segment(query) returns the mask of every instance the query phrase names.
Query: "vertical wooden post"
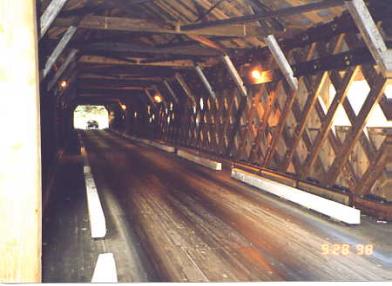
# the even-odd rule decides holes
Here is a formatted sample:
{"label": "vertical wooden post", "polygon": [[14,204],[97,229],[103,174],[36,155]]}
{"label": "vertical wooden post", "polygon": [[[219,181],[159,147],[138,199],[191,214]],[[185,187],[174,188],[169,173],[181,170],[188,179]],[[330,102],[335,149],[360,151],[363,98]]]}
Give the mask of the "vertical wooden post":
{"label": "vertical wooden post", "polygon": [[0,68],[0,103],[1,107],[0,118],[1,129],[0,152],[0,277],[0,282],[41,282],[41,203],[40,125],[39,98],[38,43],[36,19],[36,0],[0,0],[0,51],[1,55]]}

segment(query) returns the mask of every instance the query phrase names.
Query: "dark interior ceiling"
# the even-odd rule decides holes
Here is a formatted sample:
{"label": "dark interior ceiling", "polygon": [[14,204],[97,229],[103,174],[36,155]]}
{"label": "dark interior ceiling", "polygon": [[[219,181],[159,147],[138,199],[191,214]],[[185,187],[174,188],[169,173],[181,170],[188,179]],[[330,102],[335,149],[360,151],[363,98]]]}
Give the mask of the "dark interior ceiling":
{"label": "dark interior ceiling", "polygon": [[[215,65],[222,54],[233,54],[252,48],[265,46],[263,38],[271,33],[280,41],[291,38],[296,35],[320,24],[327,23],[340,16],[345,12],[344,1],[335,0],[123,0],[68,0],[58,16],[40,42],[41,59],[44,65],[71,26],[77,27],[76,33],[56,61],[48,77],[52,81],[51,86],[58,80],[56,75],[73,49],[77,51],[76,61],[68,68],[68,76],[75,78],[82,89],[102,94],[107,94],[114,90],[119,95],[152,87],[166,78],[173,76],[176,71],[182,71],[193,68],[196,62],[206,66]],[[51,1],[41,0],[40,11],[44,13]]]}

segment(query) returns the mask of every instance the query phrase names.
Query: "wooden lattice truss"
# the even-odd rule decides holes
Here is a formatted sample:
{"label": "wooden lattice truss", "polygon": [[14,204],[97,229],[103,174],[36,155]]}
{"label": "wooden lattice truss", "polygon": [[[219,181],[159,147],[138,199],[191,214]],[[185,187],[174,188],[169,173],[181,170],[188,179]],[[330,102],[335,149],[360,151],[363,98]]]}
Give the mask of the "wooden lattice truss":
{"label": "wooden lattice truss", "polygon": [[[211,154],[273,170],[282,173],[294,174],[299,179],[316,181],[325,186],[342,186],[349,189],[354,195],[354,203],[365,209],[380,211],[385,205],[368,206],[372,203],[365,198],[375,197],[379,200],[391,201],[392,167],[392,128],[386,126],[368,127],[367,122],[374,112],[381,112],[386,119],[390,120],[390,101],[384,92],[389,83],[371,60],[365,64],[357,65],[349,64],[344,68],[306,74],[298,77],[299,89],[294,93],[283,78],[266,84],[248,87],[248,96],[244,97],[237,89],[223,64],[209,69],[207,73],[217,95],[216,101],[210,97],[198,78],[193,74],[186,77],[196,104],[192,103],[175,80],[170,82],[175,93],[183,96],[179,104],[175,104],[169,93],[161,89],[167,104],[151,111],[151,107],[143,107],[144,111],[150,110],[137,129],[148,130],[142,135],[158,137],[168,142],[205,151]],[[341,33],[324,42],[312,42],[304,47],[287,50],[290,63],[307,62],[361,48],[365,46],[357,33]],[[359,103],[353,104],[348,95],[353,92],[352,86],[359,82],[370,90],[365,98],[358,97]],[[270,58],[263,61],[262,65],[274,69],[274,60]],[[345,115],[346,121],[343,125],[335,121],[339,114]],[[238,69],[242,70],[247,65],[243,65]],[[155,120],[150,117],[154,113]]]}

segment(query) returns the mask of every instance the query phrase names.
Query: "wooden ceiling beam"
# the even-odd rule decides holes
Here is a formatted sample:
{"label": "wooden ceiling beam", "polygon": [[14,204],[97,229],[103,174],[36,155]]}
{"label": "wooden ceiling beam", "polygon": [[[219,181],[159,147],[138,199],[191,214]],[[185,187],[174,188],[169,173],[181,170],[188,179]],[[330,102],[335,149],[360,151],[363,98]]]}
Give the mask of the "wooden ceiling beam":
{"label": "wooden ceiling beam", "polygon": [[192,68],[193,64],[193,60],[183,59],[175,59],[171,60],[163,58],[163,59],[154,58],[150,59],[141,59],[137,62],[133,63],[128,61],[118,59],[106,56],[102,56],[86,54],[79,59],[79,63],[96,64],[114,65],[123,66],[148,66],[182,68]]}
{"label": "wooden ceiling beam", "polygon": [[211,49],[207,49],[198,45],[189,46],[187,49],[180,47],[163,48],[159,48],[148,46],[137,45],[129,43],[123,42],[101,42],[89,45],[85,47],[81,46],[79,47],[83,53],[103,53],[107,54],[109,53],[125,55],[143,55],[147,56],[152,55],[176,55],[196,57],[216,57],[221,54],[216,51]]}
{"label": "wooden ceiling beam", "polygon": [[117,89],[109,89],[111,88],[103,89],[79,87],[78,89],[79,93],[100,94],[109,94],[125,96],[132,95],[133,92],[136,91],[145,91],[143,90],[147,87],[139,86],[135,86],[133,87],[129,87],[129,88],[125,90]]}
{"label": "wooden ceiling beam", "polygon": [[138,86],[149,86],[160,82],[160,80],[139,80],[141,79],[135,80],[113,79],[94,79],[82,78],[78,78],[79,84],[81,86],[99,86],[111,88],[116,89]]}
{"label": "wooden ceiling beam", "polygon": [[189,70],[188,67],[164,66],[153,65],[145,64],[141,63],[141,64],[116,65],[112,63],[99,63],[84,61],[79,61],[80,68],[90,69],[97,72],[101,71],[105,72],[109,70],[113,70],[126,73],[136,73],[153,72],[158,73],[170,74],[174,71],[179,70]]}
{"label": "wooden ceiling beam", "polygon": [[[259,22],[261,26],[262,24],[262,28],[264,31],[267,30],[267,34],[270,33],[279,32],[277,31],[283,32],[286,30],[285,26],[279,19],[275,18],[270,18],[272,19],[260,20]],[[247,0],[249,3],[251,9],[254,14],[261,13],[259,14],[265,13],[263,14],[268,13],[272,11],[268,6],[256,0]]]}
{"label": "wooden ceiling beam", "polygon": [[93,84],[87,85],[89,84],[78,83],[78,88],[83,90],[87,89],[88,90],[94,90],[102,92],[117,92],[128,93],[137,90],[148,88],[151,86],[146,83],[147,84],[135,84],[131,86],[123,87],[108,86],[106,85]]}
{"label": "wooden ceiling beam", "polygon": [[134,5],[148,4],[155,1],[156,0],[132,0],[134,1],[130,1],[129,4]]}
{"label": "wooden ceiling beam", "polygon": [[78,90],[78,94],[81,95],[85,94],[86,95],[102,96],[123,97],[131,97],[136,94],[138,93],[138,91],[142,92],[143,94],[145,87],[133,87],[126,90],[105,89],[85,88],[80,88],[79,86]]}
{"label": "wooden ceiling beam", "polygon": [[84,96],[80,97],[77,97],[74,99],[72,103],[76,105],[103,105],[107,104],[118,103],[119,100],[117,98],[113,98],[97,97],[99,98],[92,96]]}
{"label": "wooden ceiling beam", "polygon": [[226,52],[226,48],[222,45],[206,37],[198,35],[190,35],[192,34],[186,36],[190,37],[189,38],[197,42],[203,46],[216,50],[223,54]]}
{"label": "wooden ceiling beam", "polygon": [[266,13],[259,13],[252,15],[236,17],[220,20],[190,24],[180,26],[180,31],[190,31],[203,29],[210,28],[216,28],[224,26],[233,25],[241,25],[257,21],[264,19],[268,19],[278,17],[285,17],[309,12],[317,10],[325,9],[344,5],[343,0],[327,0],[303,5],[280,9]]}
{"label": "wooden ceiling beam", "polygon": [[[162,34],[185,35],[193,34],[194,35],[210,36],[233,37],[251,37],[259,35],[259,29],[252,27],[247,27],[243,25],[231,25],[229,29],[226,27],[208,27],[197,29],[192,29],[191,31],[181,30],[178,27],[170,26],[144,19],[129,18],[121,17],[116,17],[96,16],[88,15],[83,18],[78,25],[79,28],[84,29],[100,30],[121,31],[144,33]],[[77,24],[74,18],[58,18],[54,23],[55,26],[62,27],[66,27]]]}
{"label": "wooden ceiling beam", "polygon": [[162,78],[157,76],[153,76],[133,75],[129,75],[125,74],[119,75],[105,75],[93,73],[83,73],[79,74],[79,79],[99,79],[118,80],[141,80],[152,81],[156,81],[158,82],[162,80]]}

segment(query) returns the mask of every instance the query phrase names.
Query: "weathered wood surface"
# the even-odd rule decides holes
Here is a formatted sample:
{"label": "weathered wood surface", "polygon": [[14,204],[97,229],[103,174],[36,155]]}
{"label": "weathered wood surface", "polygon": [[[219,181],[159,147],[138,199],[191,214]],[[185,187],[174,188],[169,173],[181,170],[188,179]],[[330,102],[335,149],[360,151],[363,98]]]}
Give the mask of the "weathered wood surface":
{"label": "weathered wood surface", "polygon": [[56,18],[60,12],[61,10],[68,0],[51,0],[50,4],[48,6],[42,15],[40,19],[41,26],[40,29],[40,37],[43,38],[53,22]]}
{"label": "weathered wood surface", "polygon": [[[189,162],[181,160],[170,154],[132,144],[129,141],[102,131],[88,131],[85,139],[94,173],[98,179],[97,186],[102,190],[105,208],[110,214],[109,238],[101,243],[118,258],[119,282],[144,281],[223,281],[334,280],[354,281],[391,279],[390,265],[391,233],[390,225],[379,225],[365,217],[361,226],[354,228],[349,228],[307,212],[232,180],[226,172],[218,174]],[[53,213],[49,216],[51,227],[47,227],[49,241],[46,245],[46,281],[50,282],[83,280],[81,266],[88,268],[91,255],[102,247],[99,243],[84,242],[88,235],[79,228],[73,228],[83,222],[83,201],[74,188],[64,188],[63,199],[69,194],[70,201],[67,206],[73,206],[74,211],[70,212],[66,205],[59,209],[53,208]],[[321,245],[332,243],[364,244],[372,243],[376,252],[370,257],[356,255],[355,249],[348,255],[321,255]],[[140,264],[130,266],[129,249],[137,250]],[[68,255],[61,263],[49,263],[66,251]],[[61,229],[57,228],[60,216],[66,222]],[[56,237],[66,240],[68,247],[60,240],[56,242]],[[64,178],[69,183],[76,181]],[[139,276],[148,272],[150,276]]]}
{"label": "weathered wood surface", "polygon": [[0,142],[0,264],[0,283],[32,283],[41,281],[41,141],[39,91],[38,53],[38,40],[34,0],[1,0],[0,5],[0,49],[1,53],[0,68],[0,97],[2,109],[0,116],[2,134]]}
{"label": "weathered wood surface", "polygon": [[70,26],[64,34],[62,38],[47,60],[43,72],[43,78],[47,78],[46,77],[49,73],[56,62],[60,56],[64,51],[69,43],[70,42],[77,31],[77,28],[73,26]]}

